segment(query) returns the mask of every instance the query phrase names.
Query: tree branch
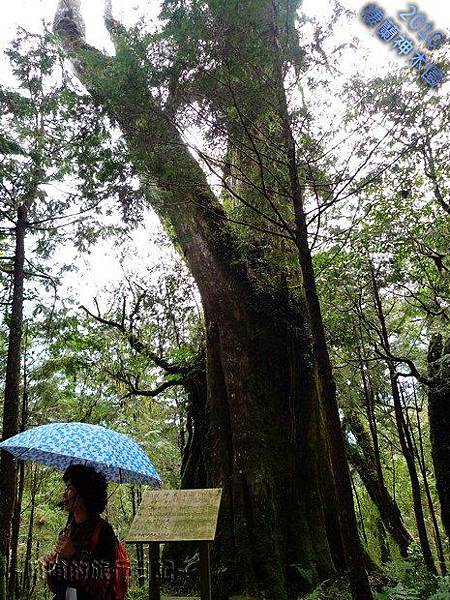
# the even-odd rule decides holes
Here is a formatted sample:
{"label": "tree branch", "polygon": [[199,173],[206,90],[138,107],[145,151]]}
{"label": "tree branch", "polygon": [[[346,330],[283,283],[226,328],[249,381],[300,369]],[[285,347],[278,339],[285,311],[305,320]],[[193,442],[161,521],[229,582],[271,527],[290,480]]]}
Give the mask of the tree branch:
{"label": "tree branch", "polygon": [[97,299],[94,299],[97,309],[97,316],[83,305],[79,305],[87,314],[98,322],[112,328],[116,329],[126,336],[131,347],[138,353],[147,357],[166,372],[170,374],[184,374],[188,373],[189,369],[181,366],[170,363],[165,359],[163,357],[156,354],[143,344],[136,335],[126,329],[124,322],[124,313],[122,312],[122,323],[102,317],[100,311],[98,304]]}

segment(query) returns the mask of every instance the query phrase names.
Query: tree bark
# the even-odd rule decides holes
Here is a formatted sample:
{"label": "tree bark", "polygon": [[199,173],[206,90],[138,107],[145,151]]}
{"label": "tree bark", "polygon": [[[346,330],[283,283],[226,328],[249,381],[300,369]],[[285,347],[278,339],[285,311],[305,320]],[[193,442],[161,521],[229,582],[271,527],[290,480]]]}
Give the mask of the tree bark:
{"label": "tree bark", "polygon": [[[12,523],[11,553],[11,557],[9,573],[8,592],[8,597],[10,600],[14,600],[17,587],[17,560],[18,544],[21,520],[22,501],[24,486],[24,462],[20,460],[18,467],[19,473],[17,489],[17,495],[14,509],[14,513]],[[23,411],[26,410],[27,400],[27,393],[24,389],[22,408]],[[22,425],[20,430],[24,432],[24,423],[27,419],[22,419]]]}
{"label": "tree bark", "polygon": [[17,557],[20,528],[22,502],[24,483],[24,464],[22,460],[18,466],[19,471],[17,491],[17,497],[14,509],[14,513],[12,523],[11,546],[11,556],[9,568],[8,593],[8,599],[13,600],[16,598],[16,591],[18,587],[17,576]]}
{"label": "tree bark", "polygon": [[[259,327],[260,335],[254,340],[239,340],[238,332],[244,325],[222,323],[208,318],[208,414],[209,426],[207,447],[212,450],[207,470],[208,482],[220,473],[225,492],[222,508],[222,525],[218,538],[218,547],[232,574],[233,562],[228,550],[234,546],[238,561],[239,581],[248,581],[247,592],[257,593],[258,581],[265,581],[268,597],[286,598],[286,587],[296,587],[294,594],[308,589],[306,571],[313,580],[333,571],[320,493],[318,464],[313,450],[317,439],[318,417],[313,370],[298,355],[297,348],[304,344],[298,332],[291,341],[281,322],[278,331],[262,333],[268,317],[262,313]],[[288,565],[292,565],[291,582],[283,582]],[[232,404],[225,403],[227,389],[234,390],[230,393]],[[251,349],[244,348],[249,343],[255,346]],[[247,330],[250,319],[245,318]]]}
{"label": "tree bark", "polygon": [[[18,423],[20,399],[20,376],[23,309],[24,266],[25,254],[25,239],[27,223],[27,208],[26,204],[20,204],[17,213],[14,263],[13,272],[13,288],[11,314],[10,316],[3,417],[2,438],[4,440],[18,433]],[[16,464],[12,455],[1,449],[0,454],[0,600],[6,600],[11,527],[11,523],[13,518],[16,489]]]}
{"label": "tree bark", "polygon": [[432,454],[437,489],[441,511],[441,518],[446,534],[450,539],[450,371],[449,367],[450,361],[450,338],[444,339],[441,333],[432,335],[428,351],[428,374],[435,380],[435,385],[429,387],[428,394],[428,408]]}

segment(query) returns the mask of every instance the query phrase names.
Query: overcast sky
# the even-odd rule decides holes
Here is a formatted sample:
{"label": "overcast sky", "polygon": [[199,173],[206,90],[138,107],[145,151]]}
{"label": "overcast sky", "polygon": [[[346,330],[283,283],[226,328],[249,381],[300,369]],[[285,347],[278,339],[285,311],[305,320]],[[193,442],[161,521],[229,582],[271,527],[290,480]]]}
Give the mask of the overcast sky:
{"label": "overcast sky", "polygon": [[[376,38],[373,31],[366,27],[359,17],[360,10],[368,3],[362,0],[341,0],[344,7],[355,11],[355,18],[336,32],[336,41],[343,42],[355,37],[360,40],[361,48],[352,55],[347,55],[347,64],[342,65],[344,72],[351,72],[352,68],[360,63],[365,49],[370,51],[364,60],[364,65],[371,74],[379,68],[382,72],[383,68],[393,61],[401,62],[390,45],[382,42]],[[32,31],[40,31],[42,18],[51,22],[57,5],[57,0],[14,0],[14,2],[5,2],[2,8],[2,17],[0,21],[0,51],[11,40],[18,25]],[[102,20],[104,0],[81,0],[83,14],[86,24],[86,33],[87,41],[101,49],[113,50]],[[113,0],[113,15],[126,25],[131,25],[141,16],[156,21],[160,5],[159,0]],[[449,34],[450,24],[450,3],[443,0],[430,0],[421,4],[416,4],[418,14],[423,13],[427,18],[426,23],[432,23],[435,29]],[[331,15],[332,8],[329,0],[303,0],[303,11],[308,15],[323,19]],[[381,1],[376,3],[385,10],[386,15],[399,21],[398,12],[407,10],[408,3],[404,0],[397,0],[393,2]],[[7,64],[4,60],[0,60],[0,79],[4,81],[8,76]],[[417,40],[414,34],[409,33],[411,38]]]}
{"label": "overcast sky", "polygon": [[[337,32],[336,42],[341,43],[357,37],[360,41],[359,49],[346,54],[340,67],[342,71],[350,76],[354,68],[366,70],[372,75],[378,71],[382,72],[396,61],[400,64],[400,59],[395,56],[395,52],[374,36],[374,32],[364,25],[358,15],[367,2],[356,0],[340,0],[346,8],[356,11],[355,18]],[[57,0],[15,0],[3,4],[0,25],[0,51],[4,48],[13,37],[17,26],[21,26],[31,31],[40,31],[42,19],[51,21],[57,5]],[[115,262],[112,256],[106,256],[110,251],[103,245],[93,250],[92,254],[85,260],[86,267],[78,282],[71,282],[78,288],[80,300],[86,303],[106,283],[120,280],[120,270],[114,266]],[[102,19],[103,9],[103,0],[81,0],[83,13],[86,24],[86,33],[87,41],[101,49],[112,50]],[[145,15],[147,19],[157,19],[160,2],[152,0],[113,0],[113,15],[126,25],[132,24],[140,17]],[[426,3],[417,3],[417,13],[423,12],[427,17],[427,23],[433,23],[436,30],[444,31],[448,36],[450,25],[450,3],[440,0],[429,0]],[[140,231],[135,234],[136,247],[146,248],[145,254],[150,261],[152,254],[158,261],[156,247],[149,246],[148,240],[154,238],[156,229],[154,222],[149,221],[148,226],[151,231]],[[325,18],[331,14],[330,4],[328,0],[304,0],[303,9],[306,14],[320,18]],[[408,5],[406,1],[395,0],[395,2],[377,2],[378,6],[382,7],[387,15],[398,21],[398,11],[407,10]],[[4,84],[8,84],[9,74],[7,60],[0,55],[0,79]],[[339,104],[339,96],[335,100]],[[414,34],[409,34],[413,40]]]}

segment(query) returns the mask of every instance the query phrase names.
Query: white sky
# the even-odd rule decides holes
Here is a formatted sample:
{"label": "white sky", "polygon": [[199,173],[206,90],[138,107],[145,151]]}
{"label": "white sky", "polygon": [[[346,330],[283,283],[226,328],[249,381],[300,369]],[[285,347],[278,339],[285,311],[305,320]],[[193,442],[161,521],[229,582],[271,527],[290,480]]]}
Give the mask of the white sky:
{"label": "white sky", "polygon": [[[339,66],[343,73],[350,76],[353,69],[367,69],[371,76],[378,72],[382,73],[389,66],[400,60],[392,49],[375,37],[373,32],[361,21],[358,14],[367,2],[359,0],[342,0],[343,7],[356,11],[355,17],[337,32],[335,43],[342,43],[355,37],[360,40],[359,47],[351,53],[347,52]],[[31,31],[40,31],[42,19],[51,22],[57,5],[57,0],[14,0],[14,2],[3,3],[0,24],[0,51],[2,51],[13,37],[17,26],[21,26]],[[106,284],[120,281],[121,274],[117,261],[108,245],[103,244],[93,249],[89,256],[82,259],[86,264],[76,281],[70,282],[76,289],[81,302],[93,305],[89,300]],[[86,33],[87,41],[101,49],[112,50],[102,19],[103,11],[103,0],[81,0],[83,13],[86,24]],[[156,19],[160,3],[153,0],[113,0],[113,15],[126,25],[131,25],[141,16],[145,16],[149,19]],[[139,231],[134,236],[137,249],[146,249],[129,258],[131,262],[157,261],[161,259],[161,254],[151,242],[157,230],[157,226],[152,218],[145,223],[146,228]],[[432,22],[436,29],[449,34],[450,22],[450,4],[442,0],[428,0],[427,3],[418,3],[418,13],[423,11],[428,18],[427,22]],[[304,0],[303,9],[306,14],[319,18],[325,18],[331,14],[330,4],[328,0]],[[408,2],[401,0],[390,3],[385,1],[375,2],[385,10],[386,16],[393,17],[398,23],[398,12],[407,10]],[[0,56],[0,82],[8,85],[9,73],[7,59]],[[410,32],[409,37],[417,42],[417,38]],[[339,104],[338,91],[335,103]]]}

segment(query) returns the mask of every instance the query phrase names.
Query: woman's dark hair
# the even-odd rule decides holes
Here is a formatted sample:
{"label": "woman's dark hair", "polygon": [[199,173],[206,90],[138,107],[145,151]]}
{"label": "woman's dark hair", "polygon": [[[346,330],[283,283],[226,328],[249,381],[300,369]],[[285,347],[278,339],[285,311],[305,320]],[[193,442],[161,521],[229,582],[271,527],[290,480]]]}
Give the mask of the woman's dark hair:
{"label": "woman's dark hair", "polygon": [[88,512],[98,514],[103,512],[107,503],[107,481],[105,475],[97,471],[92,467],[79,464],[71,464],[66,470],[63,476],[63,480],[66,484],[70,481],[82,498],[85,506]]}

